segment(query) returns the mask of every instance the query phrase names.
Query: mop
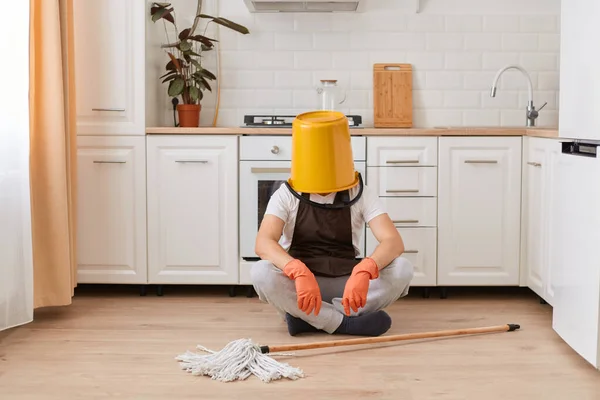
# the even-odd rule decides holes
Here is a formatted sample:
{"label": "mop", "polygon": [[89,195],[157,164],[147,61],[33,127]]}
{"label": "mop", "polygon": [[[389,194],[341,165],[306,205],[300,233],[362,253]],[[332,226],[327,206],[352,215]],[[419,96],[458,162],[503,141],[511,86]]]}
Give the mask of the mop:
{"label": "mop", "polygon": [[474,328],[394,335],[318,342],[286,345],[268,346],[255,344],[249,339],[241,339],[231,342],[218,352],[213,351],[201,346],[196,347],[209,354],[200,354],[189,351],[177,357],[180,367],[193,375],[204,376],[209,376],[214,380],[229,382],[237,380],[245,380],[252,375],[266,383],[284,378],[295,380],[304,377],[304,373],[301,369],[293,367],[286,363],[279,362],[267,355],[290,355],[283,352],[364,344],[369,344],[419,339],[499,332],[515,331],[521,327],[517,324],[503,324],[505,325]]}

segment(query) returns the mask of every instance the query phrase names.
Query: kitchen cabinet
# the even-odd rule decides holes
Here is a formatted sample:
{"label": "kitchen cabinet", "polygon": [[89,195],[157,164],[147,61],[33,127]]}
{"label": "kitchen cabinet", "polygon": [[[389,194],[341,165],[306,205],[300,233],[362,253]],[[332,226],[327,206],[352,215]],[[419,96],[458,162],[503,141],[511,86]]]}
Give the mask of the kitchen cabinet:
{"label": "kitchen cabinet", "polygon": [[519,285],[520,251],[521,160],[521,137],[439,137],[438,237],[437,286],[472,286]]}
{"label": "kitchen cabinet", "polygon": [[238,140],[236,136],[175,135],[147,136],[148,222],[148,281],[152,284],[237,284],[239,275],[238,217]]}
{"label": "kitchen cabinet", "polygon": [[559,143],[553,139],[530,137],[524,137],[523,169],[523,189],[521,229],[522,233],[521,260],[521,267],[524,283],[542,299],[551,305],[554,291],[551,279],[550,263],[551,259],[550,232],[554,215],[552,211],[554,184],[554,166],[558,159],[559,149]]}
{"label": "kitchen cabinet", "polygon": [[[413,263],[415,274],[410,286],[424,287],[424,296],[428,296],[428,287],[436,286],[437,278],[437,219],[438,139],[434,137],[374,137],[367,137],[367,182],[378,195],[380,200],[404,241],[405,251],[403,256]],[[366,254],[371,254],[377,246],[378,242],[370,229],[366,228]]]}
{"label": "kitchen cabinet", "polygon": [[145,135],[145,26],[148,15],[145,2],[134,0],[103,0],[97,1],[75,0],[73,5],[76,89],[77,129],[79,135]]}
{"label": "kitchen cabinet", "polygon": [[145,137],[132,137],[78,136],[77,143],[78,178],[77,183],[78,198],[77,203],[77,254],[78,274],[77,279],[78,283],[143,284],[147,279],[146,236],[146,180]]}

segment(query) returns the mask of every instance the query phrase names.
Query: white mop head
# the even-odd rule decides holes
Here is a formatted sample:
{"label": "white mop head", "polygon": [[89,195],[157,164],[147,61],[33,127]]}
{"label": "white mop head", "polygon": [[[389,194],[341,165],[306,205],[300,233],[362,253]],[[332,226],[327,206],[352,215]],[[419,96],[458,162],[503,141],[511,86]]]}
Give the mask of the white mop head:
{"label": "white mop head", "polygon": [[240,339],[230,343],[217,353],[202,346],[196,346],[200,349],[211,354],[198,354],[189,351],[177,357],[181,368],[195,375],[203,375],[210,376],[215,380],[226,382],[237,380],[245,380],[252,374],[258,377],[261,381],[266,382],[283,378],[294,380],[304,376],[303,371],[285,363],[281,363],[262,353],[259,347],[247,339]]}

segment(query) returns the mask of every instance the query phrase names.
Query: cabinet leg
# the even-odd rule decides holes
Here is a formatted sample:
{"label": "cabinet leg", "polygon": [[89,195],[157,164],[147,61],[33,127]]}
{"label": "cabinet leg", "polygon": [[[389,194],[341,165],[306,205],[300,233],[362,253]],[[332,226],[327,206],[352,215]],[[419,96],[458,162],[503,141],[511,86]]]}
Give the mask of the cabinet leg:
{"label": "cabinet leg", "polygon": [[140,285],[139,289],[140,293],[140,296],[146,296],[147,292],[147,286],[145,285]]}
{"label": "cabinet leg", "polygon": [[448,288],[444,287],[441,288],[440,297],[442,299],[446,299],[448,296]]}
{"label": "cabinet leg", "polygon": [[157,296],[163,296],[163,285],[158,285],[156,291]]}
{"label": "cabinet leg", "polygon": [[422,296],[424,298],[429,298],[430,296],[430,288],[426,287],[424,289],[423,287]]}
{"label": "cabinet leg", "polygon": [[235,297],[236,295],[236,287],[235,285],[231,285],[230,287],[229,285],[229,296],[231,297]]}
{"label": "cabinet leg", "polygon": [[253,286],[248,286],[247,289],[246,297],[251,298],[253,298],[255,294],[255,292]]}

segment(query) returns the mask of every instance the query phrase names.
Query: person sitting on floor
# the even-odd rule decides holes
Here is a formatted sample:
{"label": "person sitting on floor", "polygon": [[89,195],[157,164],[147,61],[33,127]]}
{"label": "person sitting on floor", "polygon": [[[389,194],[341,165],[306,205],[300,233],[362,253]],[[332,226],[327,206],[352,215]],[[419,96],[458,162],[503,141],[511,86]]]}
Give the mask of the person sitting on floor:
{"label": "person sitting on floor", "polygon": [[[376,194],[363,184],[361,175],[354,170],[349,128],[346,116],[337,112],[320,111],[301,114],[294,120],[292,138],[292,167],[290,179],[279,187],[270,199],[256,238],[255,252],[261,259],[251,267],[251,280],[260,300],[272,305],[286,321],[289,334],[294,336],[300,333],[322,331],[332,334],[344,334],[366,336],[380,336],[391,328],[391,318],[383,309],[407,294],[414,274],[413,265],[403,256],[404,242]],[[370,256],[358,259],[359,251],[358,246],[366,223],[379,243]]]}

